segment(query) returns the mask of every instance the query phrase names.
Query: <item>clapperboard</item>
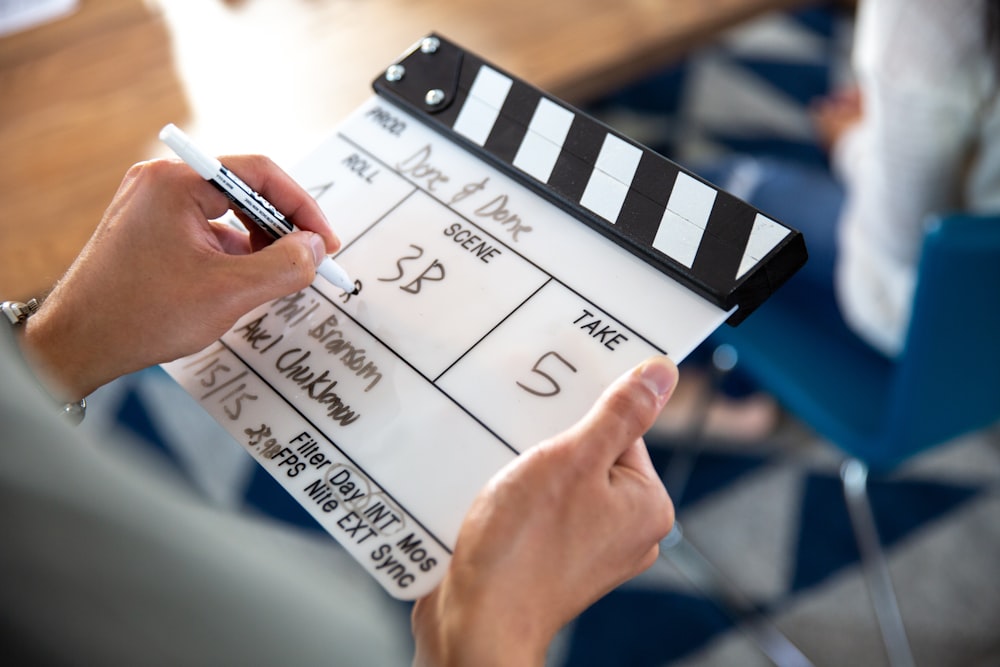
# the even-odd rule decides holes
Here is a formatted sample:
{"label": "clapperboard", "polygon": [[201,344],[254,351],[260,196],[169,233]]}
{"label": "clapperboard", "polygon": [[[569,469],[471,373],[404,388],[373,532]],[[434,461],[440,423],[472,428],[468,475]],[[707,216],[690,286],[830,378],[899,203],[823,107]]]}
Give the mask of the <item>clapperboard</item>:
{"label": "clapperboard", "polygon": [[444,574],[466,509],[490,476],[518,454],[576,422],[614,379],[652,354],[667,354],[679,361],[721,324],[737,325],[806,262],[802,235],[583,113],[435,34],[421,40],[373,82],[376,93],[290,173],[318,200],[344,243],[336,259],[356,281],[356,294],[345,294],[320,278],[309,288],[257,308],[211,347],[165,368],[391,595],[410,600],[429,592]]}

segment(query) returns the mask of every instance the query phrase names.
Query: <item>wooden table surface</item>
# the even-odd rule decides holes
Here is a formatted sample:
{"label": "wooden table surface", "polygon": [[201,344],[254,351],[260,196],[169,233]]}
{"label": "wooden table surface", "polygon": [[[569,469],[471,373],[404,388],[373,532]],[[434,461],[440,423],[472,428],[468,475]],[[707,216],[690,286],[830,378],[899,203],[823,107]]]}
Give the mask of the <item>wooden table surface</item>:
{"label": "wooden table surface", "polygon": [[79,11],[67,18],[0,40],[0,280],[0,296],[4,299],[41,295],[58,279],[92,232],[130,164],[168,152],[155,140],[160,127],[169,121],[183,126],[213,154],[261,152],[288,166],[330,132],[336,123],[370,94],[370,81],[421,35],[435,30],[517,75],[577,105],[658,68],[728,27],[766,11],[805,4],[804,0],[552,0],[190,0],[81,0]]}

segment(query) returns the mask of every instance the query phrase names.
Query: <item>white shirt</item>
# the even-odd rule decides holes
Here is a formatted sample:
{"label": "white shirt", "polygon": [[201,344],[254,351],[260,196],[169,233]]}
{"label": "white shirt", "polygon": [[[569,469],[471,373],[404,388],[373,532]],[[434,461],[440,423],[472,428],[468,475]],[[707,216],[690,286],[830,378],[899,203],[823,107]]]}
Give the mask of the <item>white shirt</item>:
{"label": "white shirt", "polygon": [[891,356],[903,350],[925,222],[930,213],[1000,211],[1000,107],[997,103],[995,67],[985,42],[983,0],[861,0],[857,22],[854,64],[864,104],[863,121],[837,145],[833,161],[848,190],[840,230],[836,285],[840,307],[848,323],[873,346]]}

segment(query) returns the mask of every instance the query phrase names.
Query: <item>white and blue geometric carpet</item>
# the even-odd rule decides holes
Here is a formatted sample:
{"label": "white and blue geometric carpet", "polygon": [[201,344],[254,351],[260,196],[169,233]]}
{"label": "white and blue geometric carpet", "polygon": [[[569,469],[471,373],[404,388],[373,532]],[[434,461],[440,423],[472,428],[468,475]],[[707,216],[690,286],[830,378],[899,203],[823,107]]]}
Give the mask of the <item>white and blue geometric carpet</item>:
{"label": "white and blue geometric carpet", "polygon": [[[772,439],[756,444],[707,443],[697,451],[683,490],[672,489],[686,538],[709,560],[740,595],[741,612],[734,614],[703,595],[677,567],[663,560],[645,574],[603,598],[562,633],[550,655],[552,667],[753,666],[794,663],[799,651],[813,665],[875,666],[888,664],[864,581],[840,485],[838,454],[789,417]],[[688,60],[593,105],[593,113],[681,164],[733,152],[772,155],[822,166],[826,158],[815,143],[806,110],[809,102],[842,82],[850,20],[836,11],[820,7],[790,15],[775,15],[738,29],[719,43],[691,55]],[[1000,430],[995,429],[956,441],[915,459],[889,477],[871,479],[870,490],[876,522],[885,547],[916,664],[929,667],[983,667],[1000,664]],[[124,378],[99,391],[91,400],[86,428],[120,427],[138,436],[184,472],[208,502],[237,510],[257,511],[307,531],[319,531],[312,519],[161,371],[153,369]],[[648,437],[656,467],[664,472],[690,454],[689,443]],[[781,660],[781,645],[760,646],[761,627],[780,630],[796,648]],[[400,605],[400,631],[405,633],[406,607]]]}

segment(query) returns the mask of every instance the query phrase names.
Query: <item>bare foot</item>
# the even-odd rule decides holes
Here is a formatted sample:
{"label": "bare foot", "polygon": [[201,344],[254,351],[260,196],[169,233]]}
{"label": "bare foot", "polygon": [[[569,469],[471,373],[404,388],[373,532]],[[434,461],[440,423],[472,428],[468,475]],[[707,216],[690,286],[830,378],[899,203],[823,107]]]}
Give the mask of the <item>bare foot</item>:
{"label": "bare foot", "polygon": [[780,419],[781,410],[774,398],[764,392],[758,392],[739,399],[731,398],[713,391],[707,373],[686,368],[682,373],[677,388],[650,432],[655,437],[671,438],[695,436],[699,431],[704,439],[734,442],[759,442],[774,432]]}

